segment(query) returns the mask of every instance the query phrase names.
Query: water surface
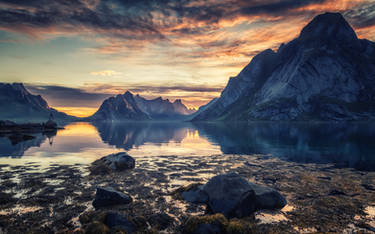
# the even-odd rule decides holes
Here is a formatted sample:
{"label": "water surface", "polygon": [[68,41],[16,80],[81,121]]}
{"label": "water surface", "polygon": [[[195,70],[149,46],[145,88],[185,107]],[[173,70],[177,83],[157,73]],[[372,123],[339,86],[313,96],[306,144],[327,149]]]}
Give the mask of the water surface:
{"label": "water surface", "polygon": [[375,170],[375,123],[242,123],[230,124],[222,123],[218,124],[172,123],[100,123],[92,124],[83,122],[70,124],[55,134],[50,135],[36,134],[34,139],[14,144],[6,137],[0,138],[0,164],[23,164],[33,162],[48,165],[54,163],[89,163],[101,157],[114,152],[125,151],[134,157],[167,155],[188,156],[208,156],[218,154],[266,154],[301,163],[331,163],[337,167],[349,167],[364,170]]}

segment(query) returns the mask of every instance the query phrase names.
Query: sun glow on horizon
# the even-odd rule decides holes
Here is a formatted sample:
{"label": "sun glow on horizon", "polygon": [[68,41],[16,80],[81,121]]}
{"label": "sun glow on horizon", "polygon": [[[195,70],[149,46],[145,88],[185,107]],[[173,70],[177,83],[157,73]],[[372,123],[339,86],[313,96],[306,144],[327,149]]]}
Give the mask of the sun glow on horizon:
{"label": "sun glow on horizon", "polygon": [[95,113],[96,112],[98,108],[86,107],[52,107],[55,109],[62,112],[66,113],[66,114],[78,117],[88,117]]}

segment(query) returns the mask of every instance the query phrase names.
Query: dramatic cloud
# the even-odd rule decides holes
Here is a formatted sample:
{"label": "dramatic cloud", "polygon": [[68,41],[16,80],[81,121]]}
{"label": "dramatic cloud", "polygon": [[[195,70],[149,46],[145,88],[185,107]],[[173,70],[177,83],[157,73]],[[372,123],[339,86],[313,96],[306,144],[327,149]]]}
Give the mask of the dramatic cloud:
{"label": "dramatic cloud", "polygon": [[39,94],[47,99],[48,103],[52,106],[65,107],[98,107],[103,100],[108,97],[112,96],[112,94],[100,93],[93,93],[87,92],[81,89],[60,86],[48,85],[32,85],[30,84],[25,86],[31,93],[35,94]]}
{"label": "dramatic cloud", "polygon": [[[215,56],[251,56],[260,49],[265,49],[266,45],[258,47],[263,43],[271,47],[275,47],[264,41],[272,41],[276,38],[290,40],[292,36],[296,36],[301,27],[295,27],[291,30],[279,27],[275,32],[274,26],[287,22],[291,25],[300,25],[323,11],[339,11],[346,15],[353,25],[359,28],[374,26],[374,5],[373,1],[359,0],[352,1],[344,0],[243,0],[151,0],[75,0],[61,1],[39,0],[0,0],[0,29],[23,33],[35,38],[42,38],[57,35],[75,34],[93,38],[103,45],[90,49],[99,53],[125,56],[129,56],[149,43],[155,43],[166,42],[165,46],[189,47],[193,50],[185,55],[211,58]],[[253,32],[259,31],[259,27],[269,33],[255,38],[250,37]],[[252,48],[243,48],[243,45],[252,43]]]}
{"label": "dramatic cloud", "polygon": [[[0,75],[2,81],[22,81],[32,84],[38,83],[59,85],[30,85],[30,90],[46,97],[51,105],[68,108],[79,107],[93,108],[98,106],[105,97],[129,90],[149,98],[161,96],[172,99],[181,98],[190,106],[197,107],[218,96],[230,76],[235,76],[258,53],[268,48],[277,49],[281,43],[289,41],[298,36],[301,29],[316,15],[328,11],[341,12],[354,28],[360,37],[375,40],[375,5],[374,0],[131,0],[0,0],[0,58],[5,64]],[[15,53],[11,53],[7,46],[12,48]],[[18,44],[25,47],[16,48]],[[19,70],[26,70],[22,74]]]}

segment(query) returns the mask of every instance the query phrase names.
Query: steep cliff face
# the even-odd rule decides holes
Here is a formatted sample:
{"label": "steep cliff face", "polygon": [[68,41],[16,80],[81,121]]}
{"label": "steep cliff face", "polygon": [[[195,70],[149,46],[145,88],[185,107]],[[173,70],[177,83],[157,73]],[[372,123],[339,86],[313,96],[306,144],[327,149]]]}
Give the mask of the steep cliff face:
{"label": "steep cliff face", "polygon": [[33,95],[26,89],[22,83],[15,83],[11,84],[7,83],[0,83],[0,119],[7,120],[13,120],[19,122],[31,122],[35,121],[38,122],[42,121],[44,122],[48,119],[51,113],[57,120],[74,120],[75,118],[67,115],[52,108],[48,106],[48,103],[39,95]]}
{"label": "steep cliff face", "polygon": [[126,120],[148,120],[151,118],[139,108],[134,98],[133,94],[128,91],[124,94],[109,98],[104,101],[96,113],[88,119],[95,120],[115,121]]}
{"label": "steep cliff face", "polygon": [[251,63],[250,63],[239,73],[237,77],[230,78],[227,85],[223,91],[219,99],[218,99],[207,108],[194,118],[197,120],[203,120],[215,118],[224,116],[228,114],[228,109],[232,109],[231,105],[237,101],[243,98],[247,97],[257,90],[262,86],[270,72],[276,66],[277,62],[277,58],[276,53],[271,50],[266,50],[254,57]]}
{"label": "steep cliff face", "polygon": [[230,79],[220,98],[210,107],[195,117],[194,121],[205,120],[366,120],[375,118],[375,59],[375,43],[367,40],[359,40],[351,27],[339,13],[325,13],[314,18],[301,32],[299,37],[285,45],[281,45],[277,52],[267,50],[256,56],[252,60],[237,77]]}

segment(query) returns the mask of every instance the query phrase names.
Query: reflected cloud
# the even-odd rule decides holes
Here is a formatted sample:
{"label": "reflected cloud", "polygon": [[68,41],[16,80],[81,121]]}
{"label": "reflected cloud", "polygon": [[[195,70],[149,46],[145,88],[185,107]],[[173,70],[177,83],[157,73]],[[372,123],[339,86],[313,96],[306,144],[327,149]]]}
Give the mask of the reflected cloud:
{"label": "reflected cloud", "polygon": [[126,151],[131,155],[136,157],[149,156],[174,155],[186,157],[190,155],[207,156],[219,154],[235,154],[248,155],[261,154],[275,156],[285,160],[303,163],[329,163],[336,167],[345,167],[373,171],[375,167],[375,146],[372,141],[375,137],[375,125],[370,123],[269,123],[265,122],[251,123],[200,123],[178,122],[126,122],[122,123],[102,122],[91,123],[75,123],[68,125],[62,130],[50,135],[36,134],[34,139],[12,145],[10,140],[6,138],[0,138],[0,156],[13,157],[31,156],[36,159],[59,158],[69,162],[73,160],[89,163],[96,159],[115,152]]}

